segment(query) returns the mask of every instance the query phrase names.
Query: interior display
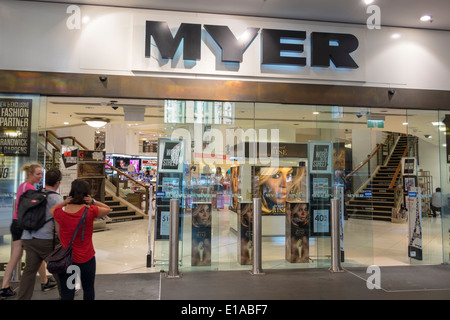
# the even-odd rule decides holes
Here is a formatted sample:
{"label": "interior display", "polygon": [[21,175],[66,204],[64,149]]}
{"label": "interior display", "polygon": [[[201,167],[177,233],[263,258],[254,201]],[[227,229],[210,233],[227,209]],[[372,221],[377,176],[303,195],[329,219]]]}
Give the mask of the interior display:
{"label": "interior display", "polygon": [[311,236],[322,236],[326,237],[331,236],[331,207],[329,203],[323,202],[314,202],[310,204],[310,224]]}
{"label": "interior display", "polygon": [[333,166],[333,170],[335,170],[342,171],[346,169],[346,151],[345,144],[343,143],[334,143],[333,146],[333,161],[334,165]]}
{"label": "interior display", "polygon": [[333,169],[334,165],[333,158],[332,160],[333,154],[333,144],[329,142],[309,142],[308,145],[309,169],[309,174],[318,173],[331,173]]}
{"label": "interior display", "polygon": [[411,189],[409,188],[413,188],[418,186],[417,183],[417,177],[415,176],[403,176],[403,191],[405,192],[409,192],[407,191]]}
{"label": "interior display", "polygon": [[169,198],[173,196],[177,196],[180,192],[180,179],[177,177],[163,177],[162,180],[162,191],[165,192],[165,196]]}
{"label": "interior display", "polygon": [[[184,183],[183,181],[184,173],[182,160],[184,152],[184,145],[181,140],[162,139],[158,139],[158,149],[160,153],[157,160],[157,167],[160,169],[157,175],[156,188],[155,227],[154,240],[169,240],[170,216],[170,199],[177,197],[182,193]],[[183,202],[180,198],[179,207],[179,234],[182,235],[183,217]]]}
{"label": "interior display", "polygon": [[422,260],[422,217],[421,196],[421,192],[420,188],[416,187],[410,187],[405,198],[405,203],[406,209],[408,213],[409,233],[408,254],[409,257],[419,260]]}
{"label": "interior display", "polygon": [[121,157],[114,157],[114,166],[118,169],[125,172],[127,171],[130,159],[129,158]]}
{"label": "interior display", "polygon": [[[327,237],[331,236],[331,211],[330,198],[334,195],[333,188],[333,183],[335,176],[332,172],[337,168],[341,171],[343,164],[342,162],[341,147],[334,149],[333,143],[329,142],[308,142],[308,158],[311,190],[309,202],[310,222],[310,235],[313,237]],[[344,148],[343,159],[345,168],[345,150]]]}
{"label": "interior display", "polygon": [[211,266],[211,224],[212,204],[208,202],[198,202],[192,204],[192,230],[191,253],[191,266]]}
{"label": "interior display", "polygon": [[171,139],[158,139],[158,172],[183,172],[184,151],[184,144],[183,140]]}
{"label": "interior display", "polygon": [[276,215],[281,215],[285,213],[285,207],[286,201],[307,201],[308,198],[307,177],[306,167],[289,167],[254,167],[253,192],[254,197],[261,198],[262,204],[262,214],[265,215],[271,214]]}
{"label": "interior display", "polygon": [[99,201],[104,202],[105,196],[105,165],[106,156],[104,151],[90,150],[78,150],[78,168],[77,172],[78,178],[88,181],[91,187],[91,196]]}
{"label": "interior display", "polygon": [[3,156],[30,156],[31,141],[32,121],[32,109],[33,99],[15,99],[0,99],[0,149],[0,153]]}
{"label": "interior display", "polygon": [[332,186],[331,185],[331,175],[327,174],[315,174],[311,176],[311,199],[314,200],[329,199],[330,196],[332,192],[331,191]]}
{"label": "interior display", "polygon": [[[178,173],[167,173],[165,174],[159,174],[157,184],[155,216],[155,232],[154,236],[155,240],[169,240],[170,206],[170,199],[179,194],[177,190],[181,190],[182,186],[182,174]],[[182,229],[183,203],[180,198],[180,225],[180,235]]]}
{"label": "interior display", "polygon": [[78,168],[78,177],[80,178],[96,176],[97,177],[101,177],[104,173],[105,169],[105,165],[101,162],[99,163],[79,163]]}
{"label": "interior display", "polygon": [[127,171],[130,172],[140,172],[141,168],[141,164],[140,166],[141,161],[140,159],[132,158],[131,160],[130,158],[129,164],[127,168]]}
{"label": "interior display", "polygon": [[143,141],[142,146],[142,152],[147,153],[156,153],[157,151],[157,142],[153,141]]}
{"label": "interior display", "polygon": [[105,149],[105,132],[96,130],[95,133],[94,138],[94,142],[95,150],[99,150],[101,151]]}
{"label": "interior display", "polygon": [[286,205],[286,237],[285,241],[286,247],[286,252],[285,256],[287,261],[294,263],[303,262],[309,262],[309,243],[310,229],[309,204],[304,202],[292,202],[288,201]]}
{"label": "interior display", "polygon": [[61,145],[61,152],[60,169],[62,177],[60,185],[60,194],[69,194],[71,188],[71,184],[73,180],[77,179],[78,163],[78,153],[79,149],[73,146],[69,146]]}
{"label": "interior display", "polygon": [[238,207],[238,239],[237,244],[238,248],[237,253],[238,263],[242,265],[252,265],[253,233],[253,202],[239,202]]}
{"label": "interior display", "polygon": [[411,175],[416,176],[417,174],[417,169],[416,158],[412,157],[403,157],[402,160],[402,174],[405,175]]}

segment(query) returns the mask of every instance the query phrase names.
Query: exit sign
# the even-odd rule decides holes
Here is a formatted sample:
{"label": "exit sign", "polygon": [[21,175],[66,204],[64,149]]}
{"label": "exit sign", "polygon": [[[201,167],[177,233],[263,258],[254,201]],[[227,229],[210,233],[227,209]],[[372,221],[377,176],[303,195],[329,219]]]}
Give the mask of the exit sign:
{"label": "exit sign", "polygon": [[384,120],[368,120],[367,123],[368,128],[384,128]]}

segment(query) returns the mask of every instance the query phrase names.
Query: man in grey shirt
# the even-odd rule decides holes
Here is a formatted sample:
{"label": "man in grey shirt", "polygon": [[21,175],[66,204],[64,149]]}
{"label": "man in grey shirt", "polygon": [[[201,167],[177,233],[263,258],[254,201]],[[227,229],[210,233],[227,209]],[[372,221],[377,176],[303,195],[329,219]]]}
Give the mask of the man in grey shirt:
{"label": "man in grey shirt", "polygon": [[431,202],[430,207],[433,213],[433,217],[437,217],[436,216],[437,211],[441,212],[441,190],[440,188],[436,188],[436,191],[432,194],[432,198]]}
{"label": "man in grey shirt", "polygon": [[[30,300],[33,294],[37,271],[47,256],[54,250],[55,244],[58,240],[58,236],[55,234],[56,230],[54,220],[49,211],[51,207],[63,201],[63,197],[55,191],[59,188],[61,177],[61,172],[57,169],[49,169],[45,176],[45,190],[48,194],[47,199],[46,221],[49,221],[39,229],[35,231],[24,230],[22,236],[22,241],[24,249],[26,253],[25,266],[20,283],[17,300]],[[51,286],[54,288],[56,284],[55,283]]]}

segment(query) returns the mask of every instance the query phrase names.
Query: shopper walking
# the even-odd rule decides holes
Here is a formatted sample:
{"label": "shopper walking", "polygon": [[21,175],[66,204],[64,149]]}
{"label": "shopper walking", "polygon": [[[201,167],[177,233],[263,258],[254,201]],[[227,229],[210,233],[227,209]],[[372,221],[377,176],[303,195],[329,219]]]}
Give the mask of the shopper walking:
{"label": "shopper walking", "polygon": [[[105,204],[95,200],[90,195],[90,184],[86,181],[81,179],[77,179],[72,182],[70,194],[64,201],[52,207],[50,211],[56,221],[59,225],[59,235],[62,246],[67,247],[80,220],[87,206],[88,209],[86,219],[85,226],[81,227],[73,243],[73,264],[79,267],[81,283],[84,300],[94,300],[95,296],[95,292],[94,285],[96,269],[95,252],[92,240],[94,218],[106,216],[111,211],[110,207]],[[68,285],[68,279],[73,273],[63,273],[58,275],[61,286],[61,300],[74,300],[75,286]]]}
{"label": "shopper walking", "polygon": [[47,223],[43,225],[40,229],[33,231],[24,230],[22,236],[23,247],[26,253],[25,266],[20,283],[18,295],[18,300],[31,300],[33,293],[35,284],[36,274],[37,271],[44,261],[47,256],[53,251],[59,239],[57,239],[55,223],[49,210],[56,204],[61,203],[63,200],[62,196],[56,192],[58,190],[62,176],[60,170],[56,169],[49,169],[45,175],[45,191],[47,194],[47,206],[46,219]]}
{"label": "shopper walking", "polygon": [[[4,299],[12,297],[16,295],[16,293],[10,285],[10,283],[15,267],[21,260],[23,253],[22,241],[21,238],[23,231],[18,225],[17,221],[18,217],[17,212],[20,197],[26,190],[35,189],[34,184],[39,183],[41,180],[43,175],[41,166],[37,164],[23,166],[21,170],[25,172],[27,176],[26,181],[19,185],[16,195],[16,204],[10,229],[12,238],[12,250],[10,258],[6,267],[0,292],[0,299]],[[39,268],[39,273],[41,281],[42,290],[46,291],[56,286],[55,282],[47,278],[45,263],[44,261]]]}

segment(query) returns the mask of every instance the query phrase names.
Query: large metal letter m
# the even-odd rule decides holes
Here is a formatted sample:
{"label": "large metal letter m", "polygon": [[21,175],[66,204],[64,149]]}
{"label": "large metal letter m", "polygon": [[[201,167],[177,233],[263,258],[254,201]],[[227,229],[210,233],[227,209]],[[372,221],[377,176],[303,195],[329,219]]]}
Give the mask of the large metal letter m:
{"label": "large metal letter m", "polygon": [[151,38],[152,36],[160,52],[163,59],[173,59],[176,51],[180,44],[182,39],[184,39],[183,48],[183,60],[200,60],[201,36],[201,24],[192,24],[182,23],[179,28],[174,38],[167,23],[158,21],[146,21],[145,48],[145,56],[150,58],[151,50]]}

